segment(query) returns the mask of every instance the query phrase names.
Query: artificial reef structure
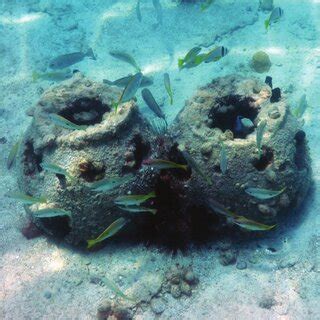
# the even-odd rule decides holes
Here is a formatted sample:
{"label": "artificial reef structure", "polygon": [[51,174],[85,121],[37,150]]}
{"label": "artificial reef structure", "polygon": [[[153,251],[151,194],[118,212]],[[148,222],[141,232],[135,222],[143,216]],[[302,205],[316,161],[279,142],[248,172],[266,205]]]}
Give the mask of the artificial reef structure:
{"label": "artificial reef structure", "polygon": [[[86,240],[95,238],[117,219],[124,217],[130,222],[117,236],[138,239],[157,240],[169,246],[183,246],[191,240],[204,239],[236,227],[232,225],[210,203],[210,198],[232,212],[263,223],[275,223],[279,215],[297,208],[305,197],[311,181],[311,170],[306,137],[284,98],[274,103],[270,102],[271,88],[256,79],[249,79],[234,75],[216,79],[199,89],[193,98],[189,100],[166,132],[150,125],[141,114],[136,102],[132,100],[120,105],[117,114],[111,106],[121,93],[120,89],[91,81],[77,73],[73,78],[47,90],[36,105],[28,113],[34,118],[24,136],[19,153],[19,188],[25,193],[34,197],[45,196],[48,202],[25,207],[33,222],[46,233],[52,236],[58,236],[75,245],[86,245]],[[144,203],[144,207],[152,208],[157,214],[130,212],[124,210],[114,202],[117,197],[127,195],[145,195],[154,192],[154,196]],[[285,189],[279,196],[266,200],[258,200],[244,191],[250,187],[263,188],[271,190]],[[40,218],[36,217],[34,212],[48,208],[58,208],[69,211],[71,216]],[[121,184],[107,191],[95,191],[92,186],[102,181],[121,177]],[[58,115],[79,126],[87,126],[80,130],[72,130],[59,126],[50,119],[50,115]],[[43,170],[41,163],[54,163],[64,168],[71,178]],[[149,160],[162,159],[187,166],[185,170],[178,168],[159,168]],[[256,141],[257,127],[261,121],[266,121],[266,128],[259,151]],[[235,130],[239,118],[249,119],[254,125],[246,131]],[[221,147],[223,143],[225,150],[225,162],[223,173],[221,169]]]}

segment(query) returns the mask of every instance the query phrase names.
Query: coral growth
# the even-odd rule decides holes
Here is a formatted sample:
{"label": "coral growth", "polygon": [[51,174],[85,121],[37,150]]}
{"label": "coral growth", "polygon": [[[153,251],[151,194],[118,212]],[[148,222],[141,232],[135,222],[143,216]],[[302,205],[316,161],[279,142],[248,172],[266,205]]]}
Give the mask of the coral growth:
{"label": "coral growth", "polygon": [[264,73],[269,71],[272,65],[268,54],[263,51],[257,51],[253,56],[251,62],[251,67],[258,73]]}

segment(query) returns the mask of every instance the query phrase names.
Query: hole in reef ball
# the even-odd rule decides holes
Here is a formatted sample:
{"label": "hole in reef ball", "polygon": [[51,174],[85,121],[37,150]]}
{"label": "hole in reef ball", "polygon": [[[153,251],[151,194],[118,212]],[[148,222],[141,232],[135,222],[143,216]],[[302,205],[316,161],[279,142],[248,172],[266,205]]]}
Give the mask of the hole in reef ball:
{"label": "hole in reef ball", "polygon": [[81,98],[76,100],[61,111],[60,110],[59,115],[74,123],[78,125],[93,125],[101,122],[104,114],[110,111],[110,107],[107,105],[102,103],[99,99],[85,98]]}
{"label": "hole in reef ball", "polygon": [[254,107],[254,99],[251,97],[246,97],[238,95],[229,95],[224,97],[216,99],[214,104],[209,113],[208,118],[211,120],[209,125],[213,128],[220,128],[224,132],[227,130],[231,130],[233,133],[235,138],[245,139],[247,135],[254,131],[254,127],[248,128],[242,128],[240,131],[237,127],[237,123],[239,120],[239,118],[245,118],[251,120],[253,123],[259,112],[258,108]]}
{"label": "hole in reef ball", "polygon": [[86,181],[89,182],[93,182],[99,180],[100,180],[103,178],[105,171],[105,169],[103,165],[96,165],[89,161],[85,161],[87,160],[83,161],[79,164],[80,176],[82,178]]}
{"label": "hole in reef ball", "polygon": [[273,162],[274,156],[272,148],[264,147],[262,149],[262,153],[260,157],[261,158],[257,158],[252,161],[252,165],[259,171],[263,171],[264,170]]}
{"label": "hole in reef ball", "polygon": [[42,161],[42,155],[39,155],[35,153],[34,149],[33,142],[30,141],[26,142],[25,147],[23,154],[24,172],[25,175],[29,176],[34,174],[38,171],[39,172],[43,171],[40,165]]}
{"label": "hole in reef ball", "polygon": [[52,234],[54,236],[62,239],[64,238],[70,233],[71,229],[69,223],[69,218],[67,217],[55,217],[53,218],[45,218],[41,219],[41,223],[45,229],[49,230]]}

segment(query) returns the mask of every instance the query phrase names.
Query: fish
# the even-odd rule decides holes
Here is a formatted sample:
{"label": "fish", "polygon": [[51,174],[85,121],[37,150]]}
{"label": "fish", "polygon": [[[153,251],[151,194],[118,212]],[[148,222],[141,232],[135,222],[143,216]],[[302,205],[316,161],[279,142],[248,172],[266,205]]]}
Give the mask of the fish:
{"label": "fish", "polygon": [[206,63],[215,62],[219,60],[223,57],[227,55],[229,51],[228,50],[228,49],[223,46],[220,46],[213,49],[208,53],[206,59],[203,61]]}
{"label": "fish", "polygon": [[261,120],[257,127],[256,134],[256,141],[259,154],[260,155],[261,155],[262,149],[261,150],[263,137],[267,123],[265,120]]}
{"label": "fish", "polygon": [[135,301],[135,299],[131,298],[124,294],[114,282],[109,279],[105,277],[101,279],[101,280],[106,286],[118,296],[126,300],[133,301]]}
{"label": "fish", "polygon": [[243,216],[237,215],[223,206],[223,205],[216,201],[212,199],[208,200],[207,201],[207,205],[212,211],[220,214],[226,217],[231,223],[235,224],[244,229],[251,231],[267,231],[272,229],[277,225],[266,225],[247,218]]}
{"label": "fish", "polygon": [[151,126],[152,130],[156,135],[161,136],[165,135],[167,131],[168,127],[167,122],[161,118],[156,117],[156,118],[153,119],[149,121]]}
{"label": "fish", "polygon": [[231,211],[226,208],[221,204],[217,201],[212,199],[207,199],[207,205],[211,210],[224,216],[228,218],[232,218],[236,217],[236,214],[235,214]]}
{"label": "fish", "polygon": [[202,3],[200,7],[202,12],[208,9],[211,5],[212,3],[213,5],[214,0],[207,0],[203,3]]}
{"label": "fish", "polygon": [[129,174],[122,177],[113,177],[100,180],[96,182],[90,184],[89,188],[97,192],[107,192],[112,190],[129,181],[135,177],[131,174]]}
{"label": "fish", "polygon": [[184,158],[188,164],[192,169],[193,170],[200,176],[209,184],[207,185],[211,185],[212,183],[211,179],[205,174],[196,162],[188,152],[184,150],[185,151],[181,151]]}
{"label": "fish", "polygon": [[63,128],[71,130],[86,130],[88,126],[84,125],[78,125],[57,114],[49,114],[48,116],[49,120],[53,122],[56,125]]}
{"label": "fish", "polygon": [[52,69],[63,69],[77,63],[81,61],[86,57],[88,57],[94,60],[96,60],[96,58],[91,48],[90,48],[85,52],[77,52],[61,55],[51,60],[49,67]]}
{"label": "fish", "polygon": [[150,159],[148,160],[143,161],[144,166],[145,165],[148,165],[161,170],[164,169],[181,169],[186,171],[188,170],[188,166],[183,164],[179,164],[168,160],[156,159]]}
{"label": "fish", "polygon": [[170,103],[172,106],[173,102],[173,94],[171,86],[169,74],[167,73],[165,73],[164,76],[164,85],[167,92],[170,98]]}
{"label": "fish", "polygon": [[184,58],[179,58],[178,60],[178,64],[179,70],[183,69],[185,65],[191,62],[192,60],[193,62],[195,58],[200,52],[202,50],[201,47],[195,47],[191,49],[190,49],[188,53],[186,54]]}
{"label": "fish", "polygon": [[[126,87],[132,78],[134,76],[130,74],[130,75],[118,79],[114,81],[106,80],[108,79],[103,79],[103,83],[113,86],[122,87]],[[141,81],[140,86],[141,87],[149,86],[153,84],[153,79],[154,78],[150,77],[143,76]]]}
{"label": "fish", "polygon": [[60,81],[68,79],[72,77],[73,76],[73,72],[69,69],[65,69],[65,70],[49,72],[44,72],[42,73],[35,71],[32,73],[32,78],[33,82],[35,82],[40,79],[42,80],[53,81]]}
{"label": "fish", "polygon": [[260,223],[250,219],[248,219],[243,216],[239,216],[235,218],[234,217],[233,223],[244,229],[248,230],[249,231],[268,231],[276,227],[276,225],[268,225]]}
{"label": "fish", "polygon": [[10,150],[7,160],[6,166],[7,164],[7,169],[10,169],[14,163],[16,159],[16,157],[18,153],[21,143],[21,139],[20,139],[15,143],[14,144]]}
{"label": "fish", "polygon": [[40,165],[43,170],[59,175],[62,175],[69,178],[70,180],[74,180],[74,176],[73,178],[66,170],[59,166],[53,163],[43,162]]}
{"label": "fish", "polygon": [[165,115],[158,104],[155,100],[150,90],[146,88],[144,88],[141,92],[143,99],[149,108],[153,111],[156,116],[165,120],[166,121]]}
{"label": "fish", "polygon": [[46,203],[47,201],[48,200],[44,197],[35,197],[19,192],[10,192],[12,193],[8,193],[7,195],[9,198],[17,200],[22,203],[26,205],[31,205],[39,203]]}
{"label": "fish", "polygon": [[126,211],[134,213],[141,213],[145,212],[150,213],[154,215],[156,214],[157,210],[155,209],[145,207],[137,206],[119,206],[120,209]]}
{"label": "fish", "polygon": [[89,249],[93,247],[104,240],[113,236],[121,230],[129,221],[129,220],[122,217],[120,218],[119,218],[109,225],[98,237],[94,239],[87,240],[87,248]]}
{"label": "fish", "polygon": [[33,217],[38,218],[50,218],[67,216],[67,217],[71,218],[71,212],[63,209],[57,208],[44,208],[46,209],[42,209],[35,211],[32,212]]}
{"label": "fish", "polygon": [[140,86],[143,76],[144,75],[140,72],[136,74],[135,74],[128,83],[126,87],[124,89],[118,101],[113,104],[113,106],[115,110],[116,113],[120,103],[124,103],[132,99],[135,95]]}
{"label": "fish", "polygon": [[281,17],[283,16],[284,12],[280,7],[275,7],[277,8],[274,8],[270,15],[268,19],[265,20],[265,26],[266,30],[268,30],[272,23],[278,22]]}
{"label": "fish", "polygon": [[142,21],[142,17],[140,7],[140,0],[137,0],[136,9],[137,18],[140,23]]}
{"label": "fish", "polygon": [[294,109],[293,112],[292,112],[295,117],[300,118],[301,118],[306,110],[309,106],[307,102],[306,95],[307,94],[303,94],[300,99],[297,108]]}
{"label": "fish", "polygon": [[225,174],[227,170],[228,166],[228,162],[226,149],[224,144],[222,142],[221,146],[220,155],[220,169],[223,174]]}
{"label": "fish", "polygon": [[237,116],[234,128],[234,131],[239,134],[247,134],[252,132],[254,127],[254,125],[252,121],[248,118],[245,118],[241,116]]}
{"label": "fish", "polygon": [[109,54],[113,57],[117,59],[127,63],[134,67],[135,68],[138,73],[139,71],[140,73],[141,69],[138,65],[134,58],[129,54],[125,52],[114,50],[116,51],[110,51]]}
{"label": "fish", "polygon": [[278,196],[283,193],[286,189],[286,187],[278,191],[271,190],[259,188],[255,188],[251,187],[244,190],[249,195],[254,197],[260,200],[265,200],[273,198]]}
{"label": "fish", "polygon": [[249,131],[254,128],[254,125],[252,121],[250,120],[252,119],[241,117],[240,120],[242,125],[245,130]]}
{"label": "fish", "polygon": [[162,7],[159,0],[152,0],[152,2],[156,12],[157,20],[158,24],[162,25],[163,19],[162,11]]}
{"label": "fish", "polygon": [[115,204],[122,206],[138,206],[143,203],[152,198],[155,198],[156,196],[155,192],[151,192],[145,195],[129,195],[121,196],[117,197],[114,201]]}

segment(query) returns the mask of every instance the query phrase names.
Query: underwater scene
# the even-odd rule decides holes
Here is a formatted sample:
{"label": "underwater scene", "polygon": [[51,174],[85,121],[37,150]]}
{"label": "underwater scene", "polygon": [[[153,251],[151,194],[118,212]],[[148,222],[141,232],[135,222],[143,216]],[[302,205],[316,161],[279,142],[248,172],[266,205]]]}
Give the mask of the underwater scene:
{"label": "underwater scene", "polygon": [[0,0],[0,299],[0,320],[70,319],[149,320],[155,319],[265,320],[320,320],[320,125],[320,0]]}

